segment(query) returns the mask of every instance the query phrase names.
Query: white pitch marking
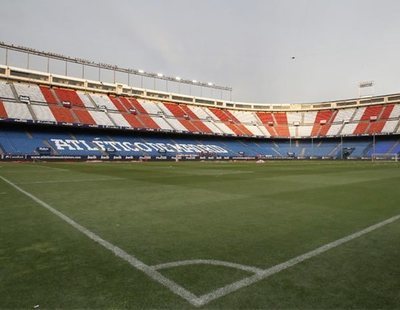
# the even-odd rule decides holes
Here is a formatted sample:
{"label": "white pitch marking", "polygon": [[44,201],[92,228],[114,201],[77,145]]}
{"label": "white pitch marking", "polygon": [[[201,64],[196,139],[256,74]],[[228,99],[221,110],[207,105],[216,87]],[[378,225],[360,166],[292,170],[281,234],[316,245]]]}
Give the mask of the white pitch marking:
{"label": "white pitch marking", "polygon": [[34,184],[59,183],[66,183],[85,182],[106,181],[120,180],[124,180],[124,178],[99,178],[97,179],[85,179],[67,180],[55,180],[51,181],[51,180],[42,181],[24,182],[23,182],[16,183],[20,185],[25,184]]}
{"label": "white pitch marking", "polygon": [[7,193],[5,192],[0,192],[0,195],[5,195]]}
{"label": "white pitch marking", "polygon": [[264,270],[256,267],[250,266],[234,263],[216,260],[202,259],[197,259],[195,260],[188,260],[172,262],[155,265],[151,266],[156,270],[166,269],[170,268],[189,265],[204,264],[219,266],[221,266],[233,268],[258,274],[258,273],[262,273],[265,271]]}
{"label": "white pitch marking", "polygon": [[103,239],[99,236],[87,229],[59,211],[55,209],[45,202],[41,200],[32,194],[26,191],[4,177],[0,176],[2,180],[40,205],[88,237],[127,262],[135,268],[141,271],[153,279],[166,287],[174,293],[183,298],[193,305],[196,306],[201,306],[198,297],[173,281],[165,277],[160,273],[148,265],[145,264],[134,256],[129,254],[118,247]]}
{"label": "white pitch marking", "polygon": [[396,215],[388,219],[368,227],[362,230],[337,240],[317,248],[311,251],[293,258],[285,262],[266,269],[262,272],[225,286],[214,291],[199,297],[202,306],[211,301],[231,293],[237,290],[262,280],[282,271],[314,257],[364,235],[400,219],[400,215]]}

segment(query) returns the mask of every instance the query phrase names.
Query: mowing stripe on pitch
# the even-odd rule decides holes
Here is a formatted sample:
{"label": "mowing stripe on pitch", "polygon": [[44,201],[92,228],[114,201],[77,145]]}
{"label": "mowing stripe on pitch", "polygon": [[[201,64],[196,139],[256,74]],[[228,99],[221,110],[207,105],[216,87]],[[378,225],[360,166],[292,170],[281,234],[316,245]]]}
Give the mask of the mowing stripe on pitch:
{"label": "mowing stripe on pitch", "polygon": [[71,171],[68,169],[55,167],[47,166],[39,164],[25,164],[28,166],[38,168],[44,168],[53,170],[58,171]]}
{"label": "mowing stripe on pitch", "polygon": [[21,182],[15,183],[20,185],[25,184],[42,184],[69,183],[89,182],[104,181],[109,181],[122,180],[126,180],[123,178],[94,178],[90,179],[85,179],[65,180],[51,180],[39,181],[25,182]]}
{"label": "mowing stripe on pitch", "polygon": [[195,306],[199,306],[200,304],[197,296],[188,291],[184,288],[173,281],[165,277],[160,273],[151,267],[147,265],[135,257],[129,254],[118,247],[103,239],[99,236],[79,224],[61,212],[55,209],[45,202],[41,200],[32,194],[26,191],[4,177],[0,176],[1,179],[26,196],[30,198],[37,203],[85,235],[105,248],[124,260],[137,269],[143,272],[154,280],[160,283],[179,296],[183,298]]}

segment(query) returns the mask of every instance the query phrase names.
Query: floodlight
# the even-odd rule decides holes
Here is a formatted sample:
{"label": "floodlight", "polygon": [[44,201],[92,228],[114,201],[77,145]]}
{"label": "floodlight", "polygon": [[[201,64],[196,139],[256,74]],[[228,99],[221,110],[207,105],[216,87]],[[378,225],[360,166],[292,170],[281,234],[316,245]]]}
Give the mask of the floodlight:
{"label": "floodlight", "polygon": [[163,77],[163,74],[161,73],[157,73],[158,78],[159,77]]}
{"label": "floodlight", "polygon": [[179,76],[175,78],[177,81],[181,81],[181,76],[180,78]]}
{"label": "floodlight", "polygon": [[144,70],[140,69],[137,71],[142,74],[145,72]]}

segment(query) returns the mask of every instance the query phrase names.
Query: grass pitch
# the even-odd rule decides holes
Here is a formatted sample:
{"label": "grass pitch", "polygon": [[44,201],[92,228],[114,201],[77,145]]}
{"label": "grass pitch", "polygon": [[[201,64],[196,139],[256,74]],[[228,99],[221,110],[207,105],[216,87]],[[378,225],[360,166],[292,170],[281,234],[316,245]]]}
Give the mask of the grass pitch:
{"label": "grass pitch", "polygon": [[[199,259],[223,261],[264,269],[271,267],[396,215],[400,214],[400,165],[396,163],[348,162],[299,162],[236,163],[163,162],[157,163],[72,163],[32,164],[0,163],[0,176],[4,177],[109,242],[151,266],[165,263]],[[31,308],[38,304],[42,308],[195,308],[189,303],[92,240],[5,182],[0,179],[0,308]],[[206,304],[201,308],[400,308],[400,221],[396,221],[361,237]],[[252,275],[248,271],[222,266],[198,264],[158,270],[161,274],[199,296]]]}

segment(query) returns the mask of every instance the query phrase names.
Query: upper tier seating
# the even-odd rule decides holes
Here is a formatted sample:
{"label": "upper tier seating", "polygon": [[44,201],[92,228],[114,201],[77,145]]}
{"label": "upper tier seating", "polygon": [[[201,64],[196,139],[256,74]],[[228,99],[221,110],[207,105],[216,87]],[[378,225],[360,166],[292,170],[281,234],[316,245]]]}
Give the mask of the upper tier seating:
{"label": "upper tier seating", "polygon": [[59,102],[55,95],[55,94],[52,89],[44,86],[40,86],[40,89],[44,97],[46,102],[50,104],[57,104]]}
{"label": "upper tier seating", "polygon": [[400,121],[394,120],[396,121],[387,121],[382,130],[383,133],[391,133],[395,132],[396,126],[398,126],[399,122]]}
{"label": "upper tier seating", "polygon": [[137,127],[135,126],[131,126],[127,119],[122,115],[122,114],[114,112],[112,112],[108,113],[108,115],[117,126],[125,127],[128,128],[133,127]]}
{"label": "upper tier seating", "polygon": [[56,119],[57,122],[64,123],[62,122],[69,123],[77,123],[70,109],[61,106],[53,105],[49,105],[49,107],[52,112],[52,113]]}
{"label": "upper tier seating", "polygon": [[174,118],[168,118],[167,121],[173,128],[174,130],[188,132],[186,131],[190,131],[178,120]]}
{"label": "upper tier seating", "polygon": [[115,126],[111,120],[105,112],[101,111],[88,111],[91,116],[97,125],[110,126]]}
{"label": "upper tier seating", "polygon": [[88,96],[90,96],[98,108],[105,108],[108,110],[114,111],[118,110],[114,103],[111,101],[109,97],[105,95],[95,94],[91,94]]}
{"label": "upper tier seating", "polygon": [[16,119],[33,120],[33,118],[30,112],[27,104],[12,102],[4,101],[3,104],[8,118]]}
{"label": "upper tier seating", "polygon": [[12,91],[11,86],[10,84],[3,81],[0,81],[0,98],[7,99],[15,99],[15,97]]}
{"label": "upper tier seating", "polygon": [[173,130],[173,129],[169,123],[163,118],[162,117],[154,116],[152,118],[157,125],[163,130]]}
{"label": "upper tier seating", "polygon": [[[95,108],[95,104],[90,99],[88,94],[81,92],[78,91],[77,94],[78,95],[80,100],[83,104],[85,107],[90,108]],[[78,105],[81,106],[83,105]]]}
{"label": "upper tier seating", "polygon": [[56,122],[56,120],[52,112],[49,107],[50,106],[38,105],[31,105],[32,110],[35,116],[36,120],[45,121]]}
{"label": "upper tier seating", "polygon": [[14,86],[18,96],[28,96],[30,99],[30,101],[42,102],[42,103],[46,102],[46,100],[38,85],[34,84],[30,84],[14,83]]}
{"label": "upper tier seating", "polygon": [[[222,108],[181,104],[128,97],[95,93],[87,93],[70,89],[14,82],[10,84],[2,81],[0,87],[0,117],[3,121],[9,119],[18,119],[34,121],[75,124],[93,126],[106,126],[156,131],[171,131],[236,136],[277,137],[284,138],[313,137],[357,135],[388,134],[395,133],[400,130],[400,103],[381,104],[354,108],[329,109],[318,111],[281,112],[277,111],[265,112],[243,111]],[[27,103],[18,96],[27,96],[31,99]]]}
{"label": "upper tier seating", "polygon": [[327,136],[339,136],[339,133],[341,129],[344,126],[341,124],[333,124],[333,126],[332,124],[327,132]]}
{"label": "upper tier seating", "polygon": [[339,109],[332,123],[341,123],[344,121],[350,121],[352,118],[356,110],[355,108],[352,108],[348,109]]}
{"label": "upper tier seating", "polygon": [[[54,91],[57,97],[59,98],[60,102],[69,102],[72,106],[85,107],[84,103],[81,98],[82,93],[77,92],[73,90],[57,88],[54,88]],[[93,105],[94,104],[90,105],[93,106]]]}
{"label": "upper tier seating", "polygon": [[157,115],[161,113],[163,113],[162,112],[157,104],[154,102],[139,99],[138,101],[144,109],[148,114]]}

